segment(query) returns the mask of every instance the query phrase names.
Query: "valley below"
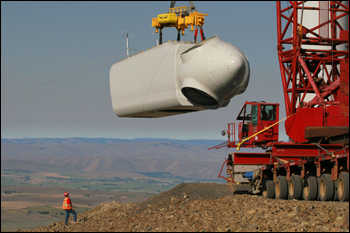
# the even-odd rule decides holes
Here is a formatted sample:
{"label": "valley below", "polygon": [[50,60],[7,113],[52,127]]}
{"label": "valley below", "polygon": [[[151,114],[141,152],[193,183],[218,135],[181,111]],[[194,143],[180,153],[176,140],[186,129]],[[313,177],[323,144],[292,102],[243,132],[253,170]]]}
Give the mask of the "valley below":
{"label": "valley below", "polygon": [[220,151],[208,151],[208,147],[221,143],[221,141],[209,140],[183,140],[157,139],[141,139],[127,140],[121,139],[85,138],[45,139],[40,138],[36,139],[1,139],[1,231],[13,231],[19,229],[31,229],[64,219],[64,213],[62,209],[63,193],[69,192],[78,214],[101,205],[112,201],[120,203],[140,203],[181,183],[195,182],[211,182],[224,183],[223,179],[217,179],[226,152]]}

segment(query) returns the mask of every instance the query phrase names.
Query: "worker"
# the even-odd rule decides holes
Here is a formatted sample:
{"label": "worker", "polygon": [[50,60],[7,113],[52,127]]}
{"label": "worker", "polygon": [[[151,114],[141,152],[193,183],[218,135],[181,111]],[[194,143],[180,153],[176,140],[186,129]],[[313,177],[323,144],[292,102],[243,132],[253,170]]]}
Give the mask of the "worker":
{"label": "worker", "polygon": [[68,225],[69,214],[72,213],[74,217],[74,221],[76,224],[77,220],[77,215],[73,208],[72,202],[69,197],[69,193],[68,192],[64,192],[64,196],[65,198],[63,202],[63,209],[64,209],[66,213],[65,220],[65,225]]}

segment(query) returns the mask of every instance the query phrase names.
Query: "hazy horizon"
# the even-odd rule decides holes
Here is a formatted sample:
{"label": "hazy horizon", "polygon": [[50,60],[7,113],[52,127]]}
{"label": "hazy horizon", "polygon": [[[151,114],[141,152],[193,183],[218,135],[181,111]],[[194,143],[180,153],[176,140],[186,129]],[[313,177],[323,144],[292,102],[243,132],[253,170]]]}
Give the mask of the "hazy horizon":
{"label": "hazy horizon", "polygon": [[[263,101],[280,104],[280,119],[285,118],[285,110],[282,86],[276,47],[277,41],[276,2],[253,2],[199,1],[193,3],[199,12],[207,14],[203,28],[206,39],[216,35],[221,39],[237,47],[248,57],[250,66],[250,80],[246,92],[234,97],[227,107],[216,110],[208,110],[162,118],[152,119],[120,118],[115,115],[112,108],[109,84],[109,71],[112,65],[126,57],[126,41],[122,34],[123,30],[127,29],[131,31],[132,36],[129,41],[130,55],[154,47],[159,35],[154,33],[155,29],[151,26],[152,18],[169,10],[170,2],[139,2],[125,1],[99,2],[95,1],[87,2],[66,1],[60,2],[45,1],[33,2],[1,1],[1,137],[6,138],[22,137],[33,138],[95,137],[116,138],[169,138],[181,140],[196,138],[222,140],[221,131],[227,128],[227,123],[233,123],[246,101]],[[177,32],[175,28],[164,28],[163,33],[163,41],[176,40]],[[182,41],[193,41],[194,32],[186,28],[185,35],[180,37]],[[280,140],[285,140],[284,122],[279,125]],[[176,2],[176,6],[189,6],[187,1]]]}

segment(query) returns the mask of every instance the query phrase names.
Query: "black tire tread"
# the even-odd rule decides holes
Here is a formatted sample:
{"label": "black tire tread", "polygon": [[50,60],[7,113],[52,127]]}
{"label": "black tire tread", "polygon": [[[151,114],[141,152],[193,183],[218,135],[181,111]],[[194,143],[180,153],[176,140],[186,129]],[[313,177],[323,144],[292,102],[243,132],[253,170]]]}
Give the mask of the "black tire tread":
{"label": "black tire tread", "polygon": [[324,197],[323,195],[322,197],[322,193],[320,193],[320,200],[323,201],[329,201],[333,199],[334,191],[334,184],[332,180],[331,179],[331,175],[329,174],[323,174],[321,177],[320,187],[319,188],[319,193],[320,191],[320,190],[322,182],[324,182],[326,188]]}
{"label": "black tire tread", "polygon": [[[340,185],[339,180],[342,180],[342,182],[340,183],[344,184],[344,187],[342,187],[344,191],[342,195],[340,196],[338,191],[338,197],[339,201],[343,202],[344,201],[349,201],[349,173],[341,173],[338,178],[338,186]],[[339,187],[338,188],[339,190]]]}
{"label": "black tire tread", "polygon": [[[286,199],[288,196],[288,184],[285,176],[277,176],[277,179],[275,185],[275,199]],[[280,191],[279,195],[276,191],[277,185],[278,182],[280,186]]]}
{"label": "black tire tread", "polygon": [[289,191],[289,187],[288,190],[289,194],[288,195],[289,199],[297,199],[297,200],[301,199],[302,195],[302,183],[301,179],[299,175],[293,175],[290,177],[289,184],[293,183],[294,189],[293,196]]}
{"label": "black tire tread", "polygon": [[314,176],[309,176],[305,178],[304,184],[304,188],[308,186],[309,190],[309,192],[308,196],[304,196],[307,194],[304,192],[303,193],[303,199],[306,200],[316,200],[318,196],[318,185],[317,178]]}

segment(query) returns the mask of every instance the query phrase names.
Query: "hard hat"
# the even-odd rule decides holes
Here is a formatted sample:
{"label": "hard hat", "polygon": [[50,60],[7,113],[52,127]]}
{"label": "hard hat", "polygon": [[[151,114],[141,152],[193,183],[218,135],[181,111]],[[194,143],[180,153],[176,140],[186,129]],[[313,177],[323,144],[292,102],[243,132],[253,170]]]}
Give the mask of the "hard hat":
{"label": "hard hat", "polygon": [[66,197],[70,195],[69,194],[68,192],[64,192],[64,196]]}

